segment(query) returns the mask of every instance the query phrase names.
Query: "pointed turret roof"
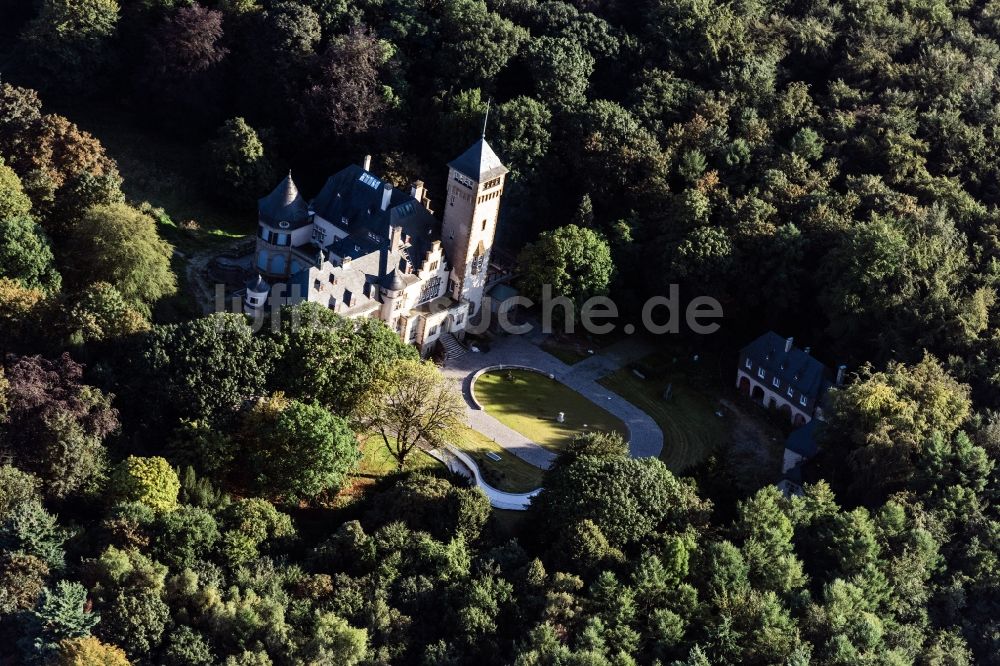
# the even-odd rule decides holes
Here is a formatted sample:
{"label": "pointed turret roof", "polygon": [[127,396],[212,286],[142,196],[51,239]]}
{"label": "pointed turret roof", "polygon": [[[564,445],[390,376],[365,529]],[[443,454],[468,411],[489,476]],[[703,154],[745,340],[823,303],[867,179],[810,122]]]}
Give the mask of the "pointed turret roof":
{"label": "pointed turret roof", "polygon": [[482,182],[507,173],[508,169],[503,164],[484,138],[481,138],[461,155],[447,165],[478,182]]}
{"label": "pointed turret roof", "polygon": [[246,286],[247,290],[260,293],[269,291],[270,287],[259,273],[256,276],[247,281]]}
{"label": "pointed turret roof", "polygon": [[389,290],[398,291],[405,289],[405,282],[396,269],[393,269],[392,271],[383,277],[381,282],[382,286]]}
{"label": "pointed turret roof", "polygon": [[307,203],[300,193],[289,172],[288,176],[267,196],[259,199],[258,206],[261,219],[270,224],[278,225],[282,222],[288,222],[291,227],[299,226],[308,221],[309,213]]}

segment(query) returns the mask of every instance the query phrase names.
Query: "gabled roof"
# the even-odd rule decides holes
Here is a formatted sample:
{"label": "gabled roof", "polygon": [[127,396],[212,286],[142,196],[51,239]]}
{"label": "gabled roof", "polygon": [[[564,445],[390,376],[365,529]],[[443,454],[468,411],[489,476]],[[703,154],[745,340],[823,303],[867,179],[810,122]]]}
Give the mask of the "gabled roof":
{"label": "gabled roof", "polygon": [[448,166],[480,183],[505,174],[509,172],[483,137],[461,155],[450,162]]}
{"label": "gabled roof", "polygon": [[329,178],[312,203],[315,214],[348,232],[348,236],[331,244],[330,249],[336,256],[357,258],[374,251],[389,243],[390,227],[400,227],[404,236],[411,237],[411,262],[418,266],[434,241],[440,239],[439,224],[423,205],[416,201],[409,193],[399,189],[392,188],[387,210],[382,210],[384,183],[374,175],[356,165],[351,165]]}
{"label": "gabled roof", "polygon": [[751,358],[756,367],[762,367],[781,380],[784,387],[790,385],[803,394],[815,400],[830,384],[828,377],[830,370],[824,365],[805,351],[793,346],[786,352],[786,339],[772,331],[768,331],[742,349],[741,356]]}
{"label": "gabled roof", "polygon": [[[303,198],[289,173],[272,192],[258,201],[258,207],[260,218],[270,225],[282,228],[293,228],[300,227],[309,222],[309,211],[307,203]],[[288,222],[282,226],[281,222]]]}

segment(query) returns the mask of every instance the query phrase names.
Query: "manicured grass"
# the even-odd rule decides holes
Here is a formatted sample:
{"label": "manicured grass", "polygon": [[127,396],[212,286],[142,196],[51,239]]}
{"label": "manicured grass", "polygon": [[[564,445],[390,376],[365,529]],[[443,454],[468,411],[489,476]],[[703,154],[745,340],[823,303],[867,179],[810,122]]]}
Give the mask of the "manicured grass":
{"label": "manicured grass", "polygon": [[[620,420],[567,386],[538,373],[521,370],[503,370],[486,373],[479,377],[475,385],[476,396],[487,412],[501,422],[548,449],[559,452],[575,435],[589,430],[616,431],[627,437],[627,428]],[[558,412],[565,412],[565,423],[557,423]]]}
{"label": "manicured grass", "polygon": [[[380,437],[375,436],[366,438],[361,444],[362,457],[354,473],[359,476],[380,477],[395,473],[397,469],[396,460],[389,452]],[[422,450],[416,450],[408,456],[405,471],[413,471],[443,466],[440,462]]]}
{"label": "manicured grass", "polygon": [[[680,472],[703,461],[711,452],[725,440],[728,430],[727,422],[715,414],[717,407],[712,399],[692,386],[692,381],[683,373],[673,372],[656,379],[640,379],[629,368],[623,368],[601,379],[599,383],[644,411],[657,422],[664,434],[664,447],[659,458],[674,472]],[[668,384],[672,384],[672,397],[669,402],[662,397]]]}
{"label": "manicured grass", "polygon": [[[453,437],[452,444],[470,455],[477,463],[486,482],[498,490],[514,493],[529,492],[541,486],[542,470],[522,460],[474,429],[465,427]],[[500,461],[494,461],[486,456],[490,451],[501,456]]]}
{"label": "manicured grass", "polygon": [[568,365],[572,365],[582,360],[588,356],[582,353],[575,347],[565,345],[555,341],[547,340],[540,346],[544,351]]}

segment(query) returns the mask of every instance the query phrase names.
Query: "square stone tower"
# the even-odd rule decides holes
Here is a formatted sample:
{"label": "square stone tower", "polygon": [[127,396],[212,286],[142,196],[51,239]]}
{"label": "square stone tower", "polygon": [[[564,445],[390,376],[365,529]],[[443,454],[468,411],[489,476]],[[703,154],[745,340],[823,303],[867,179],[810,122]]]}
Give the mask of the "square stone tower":
{"label": "square stone tower", "polygon": [[484,296],[490,255],[494,242],[501,196],[508,171],[483,137],[450,164],[442,230],[442,243],[451,265],[450,295],[457,300],[468,301],[470,317],[478,314]]}

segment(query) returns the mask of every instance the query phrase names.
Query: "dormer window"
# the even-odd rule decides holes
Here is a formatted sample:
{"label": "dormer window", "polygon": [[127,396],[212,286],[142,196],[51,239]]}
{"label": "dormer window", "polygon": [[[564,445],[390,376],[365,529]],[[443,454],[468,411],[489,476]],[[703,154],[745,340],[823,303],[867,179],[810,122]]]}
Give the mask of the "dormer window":
{"label": "dormer window", "polygon": [[745,361],[745,368],[747,369],[751,369],[752,367],[752,360],[748,357]]}
{"label": "dormer window", "polygon": [[806,406],[808,401],[807,396],[803,394],[804,395],[800,396],[799,402],[802,407]]}
{"label": "dormer window", "polygon": [[787,390],[787,395],[789,398],[793,397],[794,390],[790,385]]}
{"label": "dormer window", "polygon": [[776,375],[772,380],[772,385],[776,388],[780,387],[780,380]]}
{"label": "dormer window", "polygon": [[758,377],[762,379],[765,377],[765,370],[763,367],[759,367],[761,368],[758,368]]}

